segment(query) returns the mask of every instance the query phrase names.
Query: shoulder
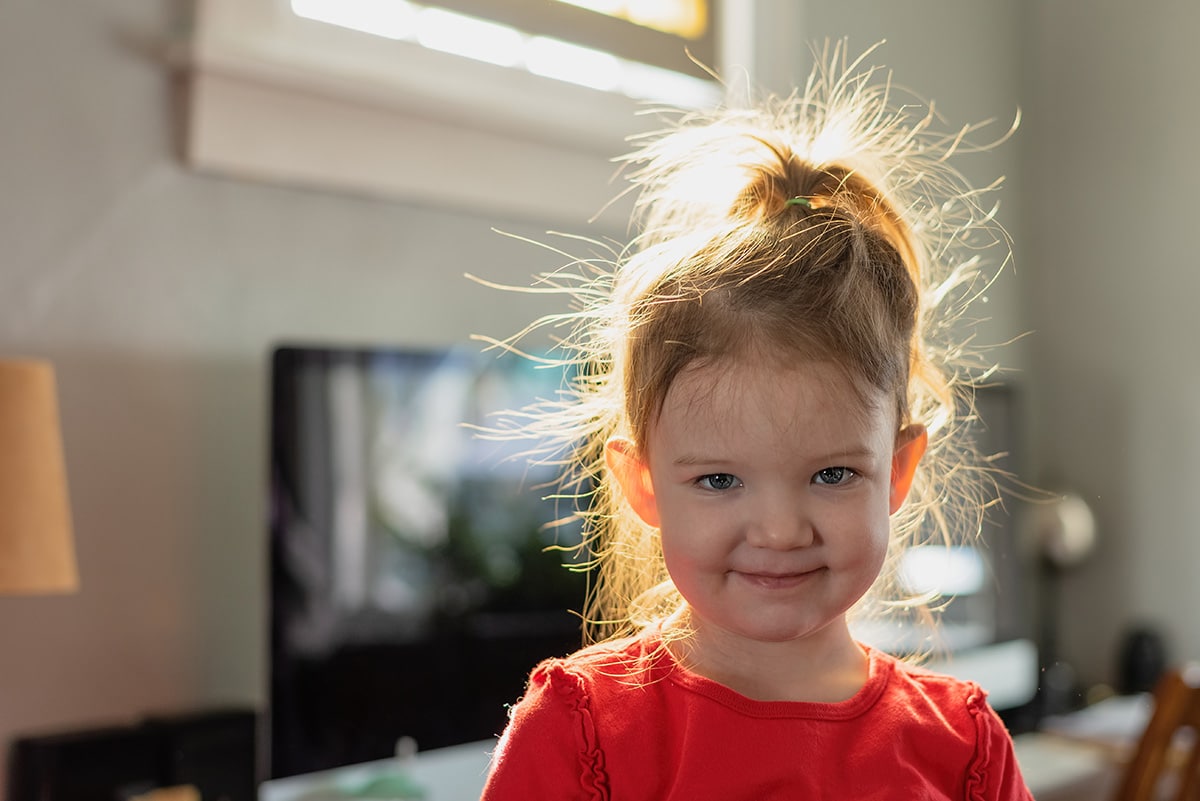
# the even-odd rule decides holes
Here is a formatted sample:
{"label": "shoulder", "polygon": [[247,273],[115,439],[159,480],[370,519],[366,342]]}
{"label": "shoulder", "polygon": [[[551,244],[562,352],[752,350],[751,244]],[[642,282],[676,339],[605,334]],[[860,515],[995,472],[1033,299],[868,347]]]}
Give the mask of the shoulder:
{"label": "shoulder", "polygon": [[887,691],[899,695],[924,699],[925,703],[951,707],[961,707],[972,712],[986,706],[986,693],[977,683],[934,671],[917,664],[904,661],[880,651],[870,650],[870,657],[874,669],[888,678]]}
{"label": "shoulder", "polygon": [[988,704],[986,692],[976,683],[933,671],[877,651],[871,651],[873,670],[886,678],[878,704],[884,709],[932,731],[942,731],[945,735],[966,740],[975,736],[980,726],[991,725],[994,715]]}
{"label": "shoulder", "polygon": [[670,673],[671,660],[657,637],[634,637],[590,646],[566,657],[545,660],[532,670],[524,695],[512,710],[512,722],[536,718],[567,723],[572,730],[586,732],[589,739],[602,730],[610,742],[626,732],[631,721],[653,713],[661,703],[660,693],[670,684],[661,680]]}
{"label": "shoulder", "polygon": [[573,689],[579,691],[600,687],[614,679],[625,683],[653,670],[657,659],[659,642],[656,638],[640,637],[631,637],[588,646],[565,657],[547,659],[537,665],[530,674],[528,690],[534,690],[546,685],[555,685],[561,690]]}
{"label": "shoulder", "polygon": [[[586,648],[569,656],[544,660],[531,672],[524,696],[510,710],[510,719],[494,753],[484,798],[488,801],[548,797],[595,801],[609,798],[609,767],[601,732],[612,734],[610,719],[621,710],[629,709],[628,699],[615,697],[640,681],[653,647],[639,639],[614,641]],[[565,788],[573,788],[570,795],[563,795]]]}
{"label": "shoulder", "polygon": [[872,659],[889,679],[879,701],[879,707],[892,718],[897,727],[908,731],[911,742],[941,754],[944,759],[956,753],[964,766],[968,799],[1029,799],[1016,761],[1011,738],[1004,724],[988,702],[986,693],[977,683],[960,679],[903,662],[885,654],[872,651]]}

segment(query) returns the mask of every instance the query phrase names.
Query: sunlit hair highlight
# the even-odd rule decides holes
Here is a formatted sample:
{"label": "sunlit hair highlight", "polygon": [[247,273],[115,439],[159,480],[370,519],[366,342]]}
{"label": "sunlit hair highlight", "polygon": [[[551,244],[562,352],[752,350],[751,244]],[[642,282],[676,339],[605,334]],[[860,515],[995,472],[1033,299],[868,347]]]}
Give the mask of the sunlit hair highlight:
{"label": "sunlit hair highlight", "polygon": [[954,322],[988,283],[977,251],[1006,241],[976,192],[946,163],[975,129],[941,133],[929,105],[896,105],[885,73],[845,59],[844,45],[827,49],[802,92],[749,108],[678,114],[668,129],[636,141],[638,148],[623,159],[636,197],[634,240],[615,256],[580,259],[541,278],[537,291],[564,293],[573,309],[540,319],[515,336],[492,344],[519,352],[522,337],[547,328],[558,341],[552,365],[573,365],[575,377],[560,395],[510,415],[492,435],[531,438],[534,458],[561,464],[561,495],[576,500],[585,523],[590,595],[583,613],[590,640],[602,640],[685,618],[686,607],[665,570],[657,533],[635,517],[605,465],[604,444],[614,435],[645,443],[674,378],[691,366],[730,359],[821,360],[840,366],[856,387],[891,399],[898,426],[920,422],[931,438],[907,504],[892,519],[892,537],[883,574],[859,609],[873,613],[922,608],[927,599],[906,598],[894,580],[896,561],[914,543],[971,538],[981,525],[981,467],[961,435],[973,384],[988,377],[982,361],[971,357]]}

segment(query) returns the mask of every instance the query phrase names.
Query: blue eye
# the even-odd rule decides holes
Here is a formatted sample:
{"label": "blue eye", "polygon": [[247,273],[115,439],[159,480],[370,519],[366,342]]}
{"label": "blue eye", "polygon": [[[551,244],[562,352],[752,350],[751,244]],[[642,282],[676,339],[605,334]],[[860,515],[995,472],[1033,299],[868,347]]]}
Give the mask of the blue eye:
{"label": "blue eye", "polygon": [[734,488],[740,484],[739,480],[732,474],[719,473],[702,476],[697,480],[697,484],[703,488],[718,491],[724,491]]}
{"label": "blue eye", "polygon": [[814,483],[835,486],[843,483],[855,475],[852,469],[845,467],[831,467],[820,470],[816,473],[813,478]]}

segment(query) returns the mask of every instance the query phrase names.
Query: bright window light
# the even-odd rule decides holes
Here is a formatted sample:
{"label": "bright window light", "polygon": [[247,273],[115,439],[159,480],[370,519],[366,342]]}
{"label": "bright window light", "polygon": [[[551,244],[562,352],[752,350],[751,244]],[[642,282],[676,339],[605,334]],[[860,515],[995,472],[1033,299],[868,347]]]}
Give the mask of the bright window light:
{"label": "bright window light", "polygon": [[622,73],[619,91],[631,98],[652,101],[667,101],[684,107],[701,108],[712,104],[717,97],[714,83],[652,65],[622,60]]}
{"label": "bright window light", "polygon": [[609,16],[619,16],[622,14],[625,4],[622,0],[558,0],[566,4],[589,10]]}
{"label": "bright window light", "polygon": [[525,37],[515,29],[504,25],[436,8],[424,8],[420,15],[420,25],[417,37],[418,42],[425,47],[502,66],[514,66],[520,63]]}
{"label": "bright window light", "polygon": [[638,25],[693,39],[700,37],[707,28],[707,3],[702,0],[559,0],[564,3],[606,15],[623,19]]}
{"label": "bright window light", "polygon": [[609,53],[546,37],[531,37],[526,52],[526,67],[531,73],[605,91],[614,91],[621,85],[622,60]]}
{"label": "bright window light", "polygon": [[294,14],[301,17],[389,38],[401,40],[414,37],[417,30],[417,8],[404,0],[338,0],[334,2],[327,0],[291,0],[291,7]]}
{"label": "bright window light", "polygon": [[919,546],[907,551],[901,560],[899,577],[904,589],[917,595],[931,593],[944,596],[972,595],[983,589],[986,578],[986,571],[982,556],[976,548],[965,546]]}
{"label": "bright window light", "polygon": [[[394,39],[415,42],[427,48],[504,67],[523,69],[534,74],[603,91],[618,92],[632,98],[689,107],[702,107],[714,104],[721,95],[715,83],[659,67],[624,60],[611,53],[548,37],[530,36],[514,28],[496,22],[402,0],[290,0],[293,13],[303,18]],[[625,16],[635,4],[619,3],[614,15]],[[599,0],[583,0],[574,4],[600,8],[606,4]]]}

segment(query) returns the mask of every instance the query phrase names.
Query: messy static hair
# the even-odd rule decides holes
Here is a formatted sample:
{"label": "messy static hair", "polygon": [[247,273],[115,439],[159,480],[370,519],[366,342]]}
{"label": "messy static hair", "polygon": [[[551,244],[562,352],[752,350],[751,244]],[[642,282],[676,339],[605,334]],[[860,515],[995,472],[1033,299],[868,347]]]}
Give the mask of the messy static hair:
{"label": "messy static hair", "polygon": [[847,62],[841,45],[825,53],[802,92],[749,107],[679,115],[668,129],[640,140],[638,149],[624,158],[636,197],[634,240],[613,259],[582,259],[542,277],[540,291],[563,292],[573,300],[573,311],[543,318],[500,345],[515,350],[517,339],[546,327],[557,333],[558,362],[574,366],[575,377],[559,398],[538,403],[509,419],[508,434],[538,439],[541,457],[562,464],[561,496],[575,498],[585,525],[586,566],[592,576],[584,617],[588,638],[595,641],[631,634],[679,616],[687,607],[666,572],[657,531],[636,517],[605,465],[605,442],[616,435],[644,444],[675,378],[688,367],[734,359],[768,357],[782,363],[818,360],[837,364],[859,390],[891,399],[899,426],[920,422],[929,430],[930,442],[906,505],[893,518],[889,552],[882,575],[858,610],[925,609],[930,598],[906,598],[894,577],[899,556],[914,543],[965,539],[977,533],[983,514],[968,445],[960,436],[972,384],[982,374],[950,336],[951,324],[986,284],[977,249],[1006,241],[965,181],[946,162],[974,129],[937,133],[931,106],[892,105],[892,89],[883,72]]}

